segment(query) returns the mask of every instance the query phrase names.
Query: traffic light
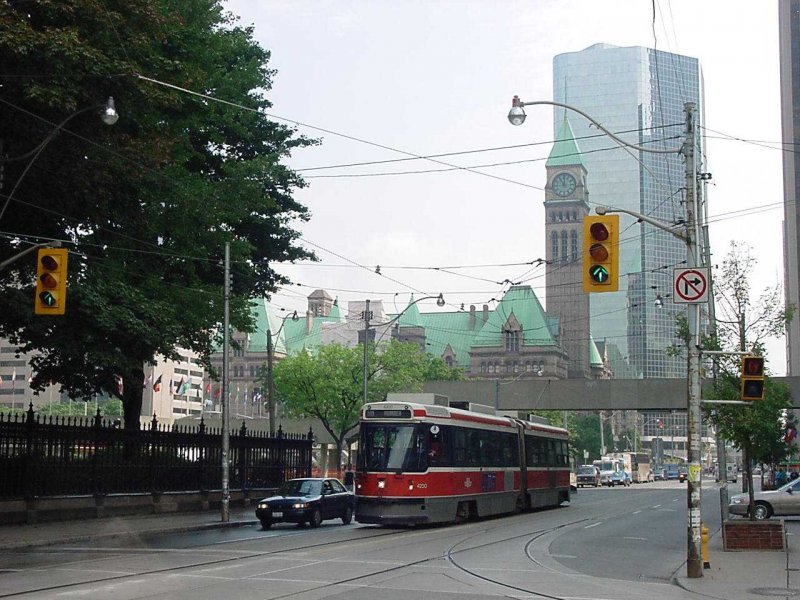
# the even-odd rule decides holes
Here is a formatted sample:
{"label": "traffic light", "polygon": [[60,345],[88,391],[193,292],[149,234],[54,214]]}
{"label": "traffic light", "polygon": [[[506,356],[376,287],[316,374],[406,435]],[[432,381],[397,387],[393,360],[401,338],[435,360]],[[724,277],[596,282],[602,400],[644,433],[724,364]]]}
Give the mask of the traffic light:
{"label": "traffic light", "polygon": [[37,263],[37,269],[36,290],[34,312],[38,315],[65,315],[67,267],[68,250],[63,248],[43,248],[38,250]]}
{"label": "traffic light", "polygon": [[740,398],[747,401],[762,400],[764,396],[764,358],[757,356],[743,356],[741,362],[741,379]]}
{"label": "traffic light", "polygon": [[583,292],[614,292],[619,290],[619,275],[618,271],[619,253],[619,216],[606,214],[598,216],[585,216],[583,222],[583,251],[582,255],[583,283]]}

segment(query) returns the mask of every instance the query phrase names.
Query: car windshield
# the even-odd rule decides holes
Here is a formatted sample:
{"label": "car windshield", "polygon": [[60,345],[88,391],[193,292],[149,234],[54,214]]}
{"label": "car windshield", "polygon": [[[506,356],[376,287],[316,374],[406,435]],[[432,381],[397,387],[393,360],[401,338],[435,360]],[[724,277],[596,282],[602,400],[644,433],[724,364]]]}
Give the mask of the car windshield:
{"label": "car windshield", "polygon": [[290,480],[283,483],[278,489],[277,494],[285,496],[316,496],[321,495],[322,487],[322,482],[317,480]]}
{"label": "car windshield", "polygon": [[577,471],[577,474],[582,475],[594,475],[595,473],[595,468],[593,467],[579,467]]}

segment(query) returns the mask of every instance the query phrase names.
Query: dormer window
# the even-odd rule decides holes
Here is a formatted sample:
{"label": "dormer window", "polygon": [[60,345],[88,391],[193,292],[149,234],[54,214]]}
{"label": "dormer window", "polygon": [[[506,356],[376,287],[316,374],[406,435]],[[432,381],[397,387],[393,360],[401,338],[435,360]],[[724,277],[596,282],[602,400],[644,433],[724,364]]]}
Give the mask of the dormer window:
{"label": "dormer window", "polygon": [[505,348],[506,352],[519,352],[520,346],[520,330],[504,330],[504,336]]}

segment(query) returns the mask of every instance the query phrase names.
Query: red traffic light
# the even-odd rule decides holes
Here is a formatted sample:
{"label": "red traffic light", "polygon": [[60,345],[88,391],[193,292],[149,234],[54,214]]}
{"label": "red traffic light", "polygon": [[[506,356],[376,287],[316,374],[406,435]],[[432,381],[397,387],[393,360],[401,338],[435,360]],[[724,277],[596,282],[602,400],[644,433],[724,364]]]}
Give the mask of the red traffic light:
{"label": "red traffic light", "polygon": [[609,237],[609,232],[605,224],[600,222],[595,222],[590,226],[589,231],[592,238],[599,241],[606,241]]}
{"label": "red traffic light", "polygon": [[764,361],[763,357],[748,356],[742,359],[742,375],[745,377],[764,377]]}

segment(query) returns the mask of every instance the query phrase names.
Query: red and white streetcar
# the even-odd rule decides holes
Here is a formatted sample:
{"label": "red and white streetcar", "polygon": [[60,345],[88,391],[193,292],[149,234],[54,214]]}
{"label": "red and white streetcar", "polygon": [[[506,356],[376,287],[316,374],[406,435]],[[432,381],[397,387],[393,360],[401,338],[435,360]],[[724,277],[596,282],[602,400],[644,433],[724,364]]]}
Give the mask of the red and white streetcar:
{"label": "red and white streetcar", "polygon": [[361,411],[359,449],[355,478],[356,520],[364,524],[405,525],[455,522],[536,508],[555,507],[570,499],[570,478],[568,432],[564,429],[493,414],[493,409],[471,405],[469,410],[432,404],[393,401],[364,404]]}

